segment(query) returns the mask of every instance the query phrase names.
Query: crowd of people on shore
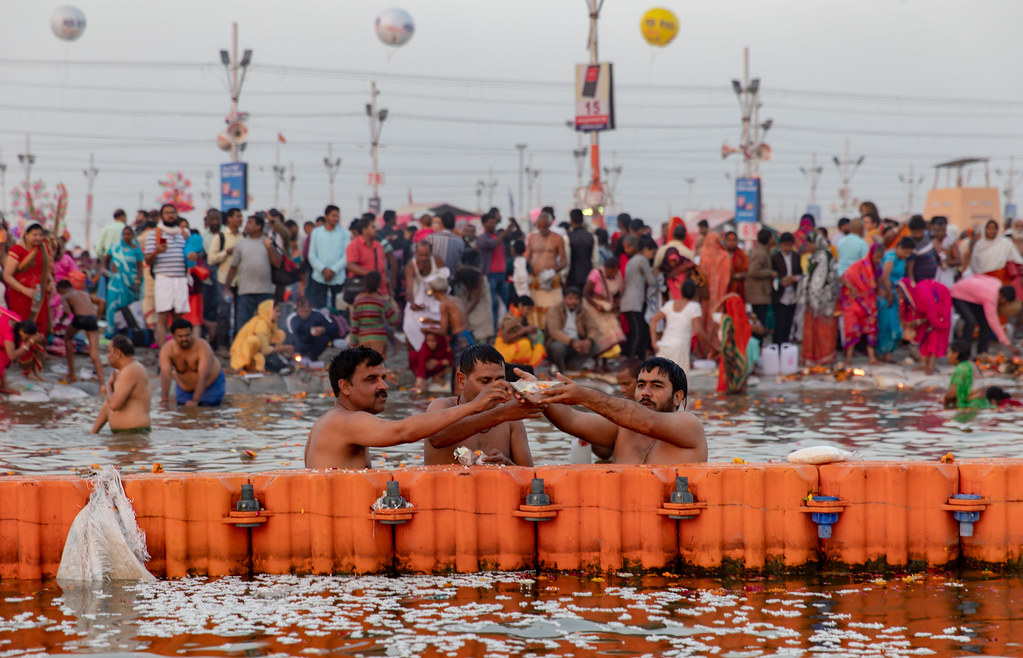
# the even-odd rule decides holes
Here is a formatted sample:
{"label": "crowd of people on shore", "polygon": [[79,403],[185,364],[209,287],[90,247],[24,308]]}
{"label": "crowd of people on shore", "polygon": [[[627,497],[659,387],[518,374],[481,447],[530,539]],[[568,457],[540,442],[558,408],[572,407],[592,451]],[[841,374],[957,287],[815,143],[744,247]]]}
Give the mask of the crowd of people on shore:
{"label": "crowd of people on shore", "polygon": [[719,392],[743,392],[762,346],[798,342],[804,366],[848,365],[861,350],[871,364],[891,360],[900,344],[930,373],[945,355],[954,332],[969,347],[958,361],[989,352],[993,338],[1014,354],[1019,352],[1002,325],[1020,316],[1023,219],[1003,228],[993,221],[956,235],[943,217],[882,220],[874,203],[865,202],[857,218],[843,218],[831,235],[806,214],[792,233],[762,227],[748,252],[734,230],[714,230],[702,219],[693,230],[677,217],[655,229],[639,218],[619,213],[613,234],[589,222],[578,208],[560,223],[549,206],[524,227],[493,208],[478,219],[425,215],[399,224],[395,212],[366,213],[342,227],[340,208],[328,204],[322,216],[301,226],[278,212],[207,211],[200,230],[167,204],[154,211],[139,210],[133,223],[121,209],[103,230],[93,255],[68,248],[67,236],[51,235],[40,223],[0,229],[5,307],[0,310],[0,394],[10,394],[5,369],[16,362],[28,378],[40,378],[46,352],[67,357],[69,379],[75,380],[76,335],[93,363],[114,429],[139,426],[116,419],[118,402],[110,396],[118,374],[107,381],[99,354],[101,335],[109,341],[110,362],[131,357],[126,346],[159,349],[161,400],[186,405],[219,405],[225,393],[225,363],[238,372],[286,371],[298,361],[314,362],[338,338],[386,357],[389,345],[404,337],[415,393],[449,391],[457,395],[462,356],[475,344],[491,345],[504,363],[527,372],[572,373],[588,366],[608,371],[616,361],[662,357],[688,372],[698,358],[717,363]]}

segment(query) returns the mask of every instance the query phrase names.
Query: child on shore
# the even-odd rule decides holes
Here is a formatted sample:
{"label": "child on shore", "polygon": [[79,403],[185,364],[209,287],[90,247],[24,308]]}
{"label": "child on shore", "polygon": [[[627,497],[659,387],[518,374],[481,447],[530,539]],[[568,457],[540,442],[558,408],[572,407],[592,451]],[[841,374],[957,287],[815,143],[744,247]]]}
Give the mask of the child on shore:
{"label": "child on shore", "polygon": [[74,337],[78,331],[85,331],[89,345],[89,355],[96,371],[96,375],[103,387],[105,393],[106,386],[99,354],[99,340],[98,311],[89,294],[80,290],[76,290],[68,280],[62,280],[57,283],[57,289],[65,313],[72,313],[74,317],[65,334],[65,348],[69,370],[68,381],[74,381],[78,379],[74,364]]}

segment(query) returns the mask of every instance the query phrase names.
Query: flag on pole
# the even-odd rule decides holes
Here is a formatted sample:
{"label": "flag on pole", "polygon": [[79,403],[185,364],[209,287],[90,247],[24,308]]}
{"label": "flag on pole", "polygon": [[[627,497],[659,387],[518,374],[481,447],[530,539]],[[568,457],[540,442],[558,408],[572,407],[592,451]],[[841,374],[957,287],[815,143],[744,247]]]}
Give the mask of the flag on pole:
{"label": "flag on pole", "polygon": [[277,137],[279,142],[282,143],[286,143],[286,140],[282,133],[278,132]]}
{"label": "flag on pole", "polygon": [[510,209],[509,216],[514,217],[515,215],[515,202],[511,187],[508,187],[508,193],[509,205]]}

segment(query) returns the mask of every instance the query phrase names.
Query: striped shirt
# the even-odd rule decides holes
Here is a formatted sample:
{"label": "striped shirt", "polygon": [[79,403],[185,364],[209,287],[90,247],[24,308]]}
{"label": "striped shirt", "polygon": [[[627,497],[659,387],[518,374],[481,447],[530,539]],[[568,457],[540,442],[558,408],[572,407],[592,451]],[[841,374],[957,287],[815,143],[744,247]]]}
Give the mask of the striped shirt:
{"label": "striped shirt", "polygon": [[157,254],[152,266],[152,273],[177,278],[183,278],[187,276],[187,270],[184,251],[187,238],[177,227],[172,229],[165,226],[158,226],[147,234],[144,250],[147,254],[156,252],[156,234],[160,233],[161,238],[166,240],[167,248],[163,253]]}
{"label": "striped shirt", "polygon": [[370,293],[360,293],[354,301],[351,313],[351,335],[361,341],[372,340],[386,340],[387,336],[386,326],[391,325],[396,325],[399,319],[399,309],[391,297]]}
{"label": "striped shirt", "polygon": [[434,255],[439,256],[451,272],[455,272],[460,262],[460,258],[462,253],[465,248],[465,243],[460,237],[449,231],[445,230],[441,232],[431,234],[423,240],[432,243]]}

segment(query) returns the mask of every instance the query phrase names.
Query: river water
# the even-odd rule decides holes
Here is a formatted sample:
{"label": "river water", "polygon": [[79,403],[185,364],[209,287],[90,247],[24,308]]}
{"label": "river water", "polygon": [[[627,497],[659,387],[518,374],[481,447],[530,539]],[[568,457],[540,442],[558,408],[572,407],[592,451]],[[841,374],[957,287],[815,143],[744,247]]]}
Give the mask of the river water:
{"label": "river water", "polygon": [[[848,575],[732,580],[656,575],[606,574],[602,577],[523,573],[434,576],[195,578],[130,585],[110,584],[64,590],[53,582],[0,582],[0,658],[37,653],[70,653],[239,656],[285,655],[448,656],[716,655],[734,657],[769,655],[1023,655],[1023,582],[1013,574],[932,572],[922,574]],[[1023,457],[1023,410],[956,412],[941,409],[935,389],[888,390],[808,382],[728,399],[710,394],[692,395],[689,405],[707,429],[711,461],[781,461],[794,448],[823,444],[854,450],[864,459],[933,460],[950,451],[958,458]],[[221,409],[154,409],[154,431],[148,435],[87,434],[99,403],[94,398],[56,405],[0,405],[0,478],[7,474],[67,474],[94,463],[114,463],[124,472],[149,470],[157,461],[168,471],[257,471],[300,467],[307,430],[333,399],[312,394],[230,396]],[[536,463],[568,463],[571,441],[542,420],[527,422]],[[412,446],[375,453],[374,467],[421,464],[421,451]],[[392,390],[386,417],[423,411],[429,400]]]}
{"label": "river water", "polygon": [[[871,386],[837,388],[824,381],[730,397],[704,394],[690,395],[689,407],[704,423],[711,461],[781,461],[794,449],[811,445],[833,445],[856,451],[862,458],[872,460],[935,459],[951,451],[958,458],[1023,457],[1023,409],[965,412],[944,410],[939,403],[940,389],[877,390]],[[94,398],[59,404],[0,404],[0,474],[59,474],[96,463],[113,463],[127,473],[149,469],[158,462],[168,471],[255,471],[302,467],[304,444],[310,427],[334,400],[321,394],[302,393],[290,395],[230,395],[219,409],[161,408],[154,405],[152,434],[145,435],[88,434],[100,402]],[[542,419],[526,421],[535,463],[539,464],[569,463],[571,440]],[[373,452],[373,467],[395,467],[422,463],[422,448],[414,444]],[[430,400],[401,390],[392,390],[384,417],[396,418],[425,410]]]}

